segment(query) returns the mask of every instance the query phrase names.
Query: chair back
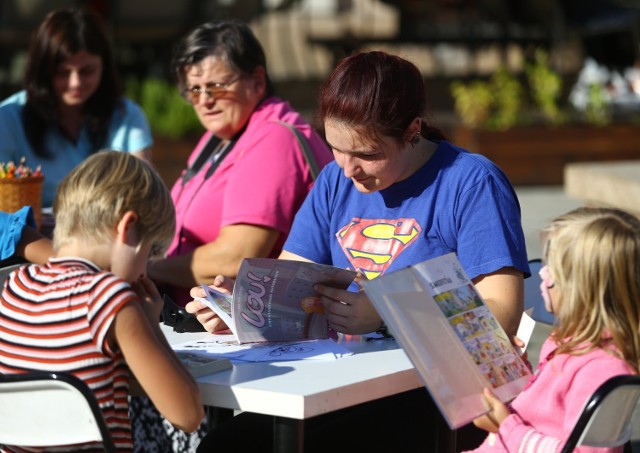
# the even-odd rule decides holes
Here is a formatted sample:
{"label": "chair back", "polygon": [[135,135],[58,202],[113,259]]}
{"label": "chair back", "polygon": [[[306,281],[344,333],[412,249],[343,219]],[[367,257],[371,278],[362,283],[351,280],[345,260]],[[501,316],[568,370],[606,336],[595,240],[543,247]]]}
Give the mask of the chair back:
{"label": "chair back", "polygon": [[630,440],[632,433],[631,421],[634,410],[640,396],[640,376],[635,375],[614,376],[600,386],[588,400],[562,451],[564,453],[572,452],[577,446],[584,445],[596,447],[615,447],[625,444]]}
{"label": "chair back", "polygon": [[23,374],[0,375],[0,444],[13,445],[23,447],[35,447],[67,445],[91,442],[102,442],[106,452],[116,452],[112,438],[94,394],[83,381],[68,373],[59,373],[35,371]]}
{"label": "chair back", "polygon": [[539,275],[539,271],[542,267],[542,261],[539,259],[529,259],[529,265],[531,272],[531,276],[525,279],[524,282],[525,291],[524,296],[525,311],[533,309],[531,316],[536,322],[552,325],[554,322],[554,315],[546,310],[543,298],[540,292],[540,287],[541,279]]}
{"label": "chair back", "polygon": [[19,264],[14,264],[3,267],[0,268],[0,290],[4,287],[4,283],[5,281],[8,277],[10,273],[16,269],[17,269],[24,265],[24,263],[17,263]]}

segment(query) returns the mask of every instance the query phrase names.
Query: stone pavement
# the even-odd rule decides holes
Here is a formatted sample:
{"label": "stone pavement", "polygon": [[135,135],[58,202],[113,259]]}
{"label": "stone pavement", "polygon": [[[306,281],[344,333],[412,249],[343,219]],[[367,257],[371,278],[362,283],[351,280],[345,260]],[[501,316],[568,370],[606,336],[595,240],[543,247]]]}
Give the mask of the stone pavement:
{"label": "stone pavement", "polygon": [[564,178],[566,191],[569,196],[576,197],[584,200],[591,205],[605,205],[612,206],[629,211],[640,216],[640,160],[627,160],[625,161],[597,162],[580,162],[572,163],[566,166]]}
{"label": "stone pavement", "polygon": [[552,219],[559,215],[583,205],[583,201],[566,195],[562,186],[519,186],[515,188],[521,206],[523,227],[529,259],[541,258],[541,247],[539,237],[540,230],[546,226]]}

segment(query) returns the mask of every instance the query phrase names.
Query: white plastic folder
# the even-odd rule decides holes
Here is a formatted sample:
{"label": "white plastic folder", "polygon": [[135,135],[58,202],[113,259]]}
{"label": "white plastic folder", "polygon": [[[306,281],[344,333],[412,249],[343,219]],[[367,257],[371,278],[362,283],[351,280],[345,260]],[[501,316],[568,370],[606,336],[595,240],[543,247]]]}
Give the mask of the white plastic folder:
{"label": "white plastic folder", "polygon": [[491,388],[502,401],[507,402],[520,393],[530,378],[531,372],[515,350],[506,334],[480,296],[460,264],[455,254],[451,253],[362,283],[364,289],[389,328],[416,368],[431,395],[452,429],[459,428],[488,411],[482,393],[485,387]]}

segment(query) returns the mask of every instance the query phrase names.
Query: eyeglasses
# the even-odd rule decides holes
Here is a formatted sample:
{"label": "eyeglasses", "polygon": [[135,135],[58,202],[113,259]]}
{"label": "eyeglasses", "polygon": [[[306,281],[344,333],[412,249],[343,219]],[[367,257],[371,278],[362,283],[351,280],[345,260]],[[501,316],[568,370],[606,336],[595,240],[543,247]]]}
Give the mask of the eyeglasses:
{"label": "eyeglasses", "polygon": [[228,92],[230,87],[243,77],[239,76],[234,79],[225,83],[215,83],[207,84],[205,88],[192,88],[185,91],[185,97],[191,104],[197,104],[200,102],[201,94],[205,93],[208,98],[218,99]]}

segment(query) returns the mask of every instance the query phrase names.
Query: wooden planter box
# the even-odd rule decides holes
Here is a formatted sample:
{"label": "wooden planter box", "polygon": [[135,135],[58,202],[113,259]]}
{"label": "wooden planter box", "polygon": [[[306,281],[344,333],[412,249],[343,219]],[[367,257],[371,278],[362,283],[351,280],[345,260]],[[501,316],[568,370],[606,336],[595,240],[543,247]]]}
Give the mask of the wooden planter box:
{"label": "wooden planter box", "polygon": [[450,135],[452,142],[459,146],[486,156],[498,165],[506,174],[513,185],[563,185],[564,165],[574,162],[627,160],[640,159],[640,125],[622,124],[613,124],[601,127],[581,125],[563,126],[554,128],[541,126],[518,127],[503,131],[479,131],[457,126]]}

